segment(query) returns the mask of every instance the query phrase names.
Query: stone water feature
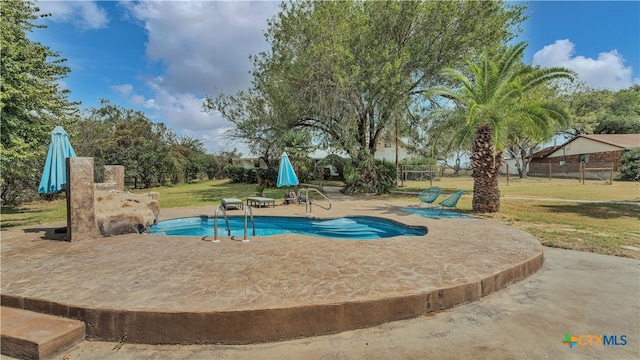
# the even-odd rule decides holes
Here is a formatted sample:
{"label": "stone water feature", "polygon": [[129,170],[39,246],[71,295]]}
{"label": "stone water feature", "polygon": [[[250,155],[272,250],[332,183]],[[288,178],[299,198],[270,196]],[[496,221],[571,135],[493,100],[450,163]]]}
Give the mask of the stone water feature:
{"label": "stone water feature", "polygon": [[119,191],[109,191],[95,190],[95,205],[96,221],[102,236],[122,235],[128,233],[141,233],[148,230],[152,225],[156,223],[159,213],[159,195],[156,191],[142,194],[135,194]]}
{"label": "stone water feature", "polygon": [[94,183],[94,158],[80,157],[67,158],[67,240],[73,242],[104,236],[122,235],[128,233],[139,233],[146,230],[157,221],[160,208],[159,203],[159,194],[155,192],[140,194],[135,194],[124,192],[124,166],[108,165],[104,167],[104,183]]}

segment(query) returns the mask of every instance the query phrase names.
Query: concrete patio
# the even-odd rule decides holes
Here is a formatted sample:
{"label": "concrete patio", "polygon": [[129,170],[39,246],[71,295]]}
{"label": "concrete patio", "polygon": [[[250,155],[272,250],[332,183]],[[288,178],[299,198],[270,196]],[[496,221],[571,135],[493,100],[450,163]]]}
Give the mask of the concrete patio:
{"label": "concrete patio", "polygon": [[[417,204],[394,201],[361,199],[336,201],[330,212],[314,208],[316,217],[335,217],[347,215],[381,216],[410,225],[427,226],[430,232],[424,237],[402,237],[365,241],[340,240],[292,235],[255,237],[248,243],[226,238],[215,244],[197,237],[167,237],[159,235],[133,235],[93,239],[72,243],[53,240],[55,225],[2,233],[2,305],[84,320],[88,339],[116,341],[127,333],[127,343],[160,344],[240,344],[276,341],[335,333],[382,324],[391,321],[417,317],[477,300],[528,276],[540,269],[543,263],[543,248],[535,238],[516,229],[481,219],[430,219],[404,212],[399,208]],[[305,206],[289,205],[254,210],[255,215],[304,216]],[[162,209],[162,219],[213,214],[212,207]]]}
{"label": "concrete patio", "polygon": [[[62,354],[69,360],[88,359],[127,359],[136,360],[165,359],[247,360],[262,359],[368,359],[375,360],[398,359],[453,359],[460,360],[483,359],[564,359],[589,360],[610,359],[623,360],[640,358],[640,261],[632,259],[562,249],[544,248],[545,262],[543,269],[526,279],[475,302],[433,314],[335,334],[269,343],[241,345],[153,345],[124,343],[119,349],[115,342],[85,341]],[[572,349],[562,342],[566,333],[575,336],[583,334],[614,335],[627,335],[628,343],[623,346],[577,346]]]}

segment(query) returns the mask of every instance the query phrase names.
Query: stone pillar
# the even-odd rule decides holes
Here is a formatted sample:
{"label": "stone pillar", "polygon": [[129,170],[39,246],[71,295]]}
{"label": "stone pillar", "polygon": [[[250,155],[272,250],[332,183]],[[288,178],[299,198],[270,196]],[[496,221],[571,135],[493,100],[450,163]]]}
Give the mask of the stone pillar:
{"label": "stone pillar", "polygon": [[94,203],[94,159],[89,157],[71,157],[66,159],[67,183],[67,241],[79,241],[99,237],[100,233],[96,221]]}
{"label": "stone pillar", "polygon": [[114,165],[105,165],[103,175],[104,173],[104,178],[103,183],[113,183],[111,190],[124,191],[124,176],[125,170],[124,166]]}

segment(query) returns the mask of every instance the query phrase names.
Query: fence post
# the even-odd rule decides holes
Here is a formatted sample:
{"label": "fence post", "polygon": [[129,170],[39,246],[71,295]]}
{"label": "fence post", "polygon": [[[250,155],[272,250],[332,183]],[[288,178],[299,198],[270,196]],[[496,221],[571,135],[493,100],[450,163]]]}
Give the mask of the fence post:
{"label": "fence post", "polygon": [[509,165],[510,164],[506,163],[506,173],[507,187],[509,184]]}
{"label": "fence post", "polygon": [[433,186],[433,182],[432,184],[433,178],[433,172],[432,165],[429,165],[429,174],[430,182],[430,186]]}
{"label": "fence post", "polygon": [[551,162],[547,163],[549,164],[549,180],[551,180],[552,176],[552,164]]}
{"label": "fence post", "polygon": [[610,180],[610,185],[612,185],[613,175],[613,173],[614,163],[611,163]]}
{"label": "fence post", "polygon": [[582,184],[582,178],[583,172],[582,168],[582,164],[580,161],[579,166],[579,183]]}

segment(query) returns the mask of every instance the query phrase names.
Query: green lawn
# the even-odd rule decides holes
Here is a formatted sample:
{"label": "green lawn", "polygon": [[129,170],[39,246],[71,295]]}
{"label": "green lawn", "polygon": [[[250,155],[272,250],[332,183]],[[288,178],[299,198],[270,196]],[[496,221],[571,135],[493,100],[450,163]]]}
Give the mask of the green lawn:
{"label": "green lawn", "polygon": [[[587,181],[583,186],[577,180],[569,179],[558,179],[534,178],[520,179],[511,177],[508,186],[505,179],[501,176],[500,183],[501,196],[510,197],[520,197],[551,198],[575,200],[620,201],[633,201],[640,202],[640,182],[615,181],[611,184],[601,181]],[[450,177],[438,178],[431,183],[435,186],[440,186],[444,192],[454,192],[461,188],[470,193],[474,189],[471,176],[460,176],[458,177]],[[404,181],[404,187],[396,189],[402,191],[420,191],[429,186],[430,181]]]}
{"label": "green lawn", "polygon": [[[534,178],[528,179],[511,179],[509,185],[501,178],[501,209],[498,214],[476,215],[513,226],[533,234],[545,245],[636,258],[640,258],[640,251],[626,250],[622,246],[640,247],[640,182],[614,182],[610,186],[603,182],[591,181],[582,186],[577,180],[547,179]],[[255,195],[255,185],[241,184],[232,184],[225,180],[214,180],[152,189],[160,193],[161,208],[219,204],[220,198],[233,197],[242,199]],[[51,202],[39,201],[15,208],[3,206],[0,225],[2,230],[65,221],[66,215],[66,203],[63,198]],[[469,176],[440,178],[432,183],[442,188],[445,195],[461,189],[468,190],[457,205],[460,211],[471,213],[471,204],[473,184]],[[418,192],[429,186],[429,181],[421,182],[405,182],[400,191]],[[265,196],[278,199],[283,198],[285,189],[270,188],[265,190]],[[416,194],[394,194],[386,197],[418,202]],[[574,200],[613,201],[623,203],[595,203],[579,202]],[[561,201],[548,199],[564,199],[570,201]],[[135,190],[142,193],[150,190]]]}
{"label": "green lawn", "polygon": [[[501,222],[529,232],[538,238],[544,245],[627,257],[640,258],[640,252],[622,248],[622,246],[640,247],[640,183],[615,181],[611,185],[601,181],[588,181],[583,186],[576,180],[532,178],[526,179],[510,179],[509,185],[501,177],[501,208],[498,214],[475,215]],[[461,211],[471,213],[473,182],[469,176],[442,178],[432,184],[442,188],[444,193],[452,193],[460,189],[468,190],[460,201],[458,207]],[[430,185],[429,181],[422,182],[405,182],[403,187],[397,190],[412,192],[420,191]],[[617,203],[595,203],[581,202],[575,200],[610,201]],[[393,197],[407,199],[416,196],[394,194]],[[560,199],[568,201],[550,200]]]}

